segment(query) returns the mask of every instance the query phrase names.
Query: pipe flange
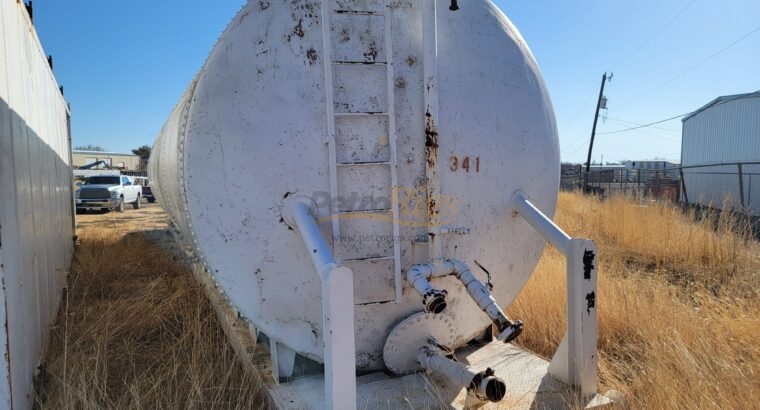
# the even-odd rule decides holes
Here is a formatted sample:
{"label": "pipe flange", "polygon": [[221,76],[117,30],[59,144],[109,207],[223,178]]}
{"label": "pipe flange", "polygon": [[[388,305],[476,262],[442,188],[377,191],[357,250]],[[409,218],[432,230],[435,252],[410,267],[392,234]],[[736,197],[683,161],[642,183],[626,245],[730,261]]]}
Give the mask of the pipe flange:
{"label": "pipe flange", "polygon": [[387,337],[383,351],[383,357],[386,367],[395,374],[408,374],[424,370],[414,355],[422,347],[428,345],[431,338],[435,339],[440,345],[453,348],[456,334],[453,320],[448,315],[419,312],[412,315],[396,325]]}

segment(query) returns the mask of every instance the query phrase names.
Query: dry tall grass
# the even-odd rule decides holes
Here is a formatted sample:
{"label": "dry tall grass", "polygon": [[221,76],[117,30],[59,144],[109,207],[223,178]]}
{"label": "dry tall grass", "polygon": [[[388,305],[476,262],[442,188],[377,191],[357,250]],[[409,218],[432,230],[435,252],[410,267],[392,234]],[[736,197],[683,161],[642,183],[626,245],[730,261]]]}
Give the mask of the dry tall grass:
{"label": "dry tall grass", "polygon": [[67,288],[38,381],[38,407],[46,409],[155,408],[262,408],[261,380],[246,373],[237,362],[203,290],[188,270],[154,241],[166,231],[138,231],[147,228],[165,228],[166,216],[158,208],[122,213],[80,216],[83,227],[78,232],[81,242],[76,252]]}
{"label": "dry tall grass", "polygon": [[[626,408],[747,408],[760,403],[760,342],[760,245],[748,239],[741,225],[727,215],[710,215],[700,220],[668,204],[630,201],[618,197],[603,202],[576,194],[561,193],[557,220],[570,234],[595,239],[599,247],[599,336],[601,391],[614,387],[626,396]],[[155,207],[135,212],[80,217],[82,245],[78,248],[64,300],[39,380],[38,405],[42,408],[262,408],[261,382],[239,367],[203,291],[187,270],[154,242],[156,232],[119,233],[148,228],[160,231],[166,227],[165,215]],[[519,341],[528,348],[548,357],[554,353],[565,329],[565,269],[562,255],[548,246],[531,281],[510,308],[511,315],[524,320],[528,326]]]}
{"label": "dry tall grass", "polygon": [[[624,394],[627,408],[749,408],[760,402],[760,302],[760,245],[748,239],[746,228],[728,215],[713,214],[697,220],[693,213],[686,214],[666,203],[638,202],[617,198],[601,201],[576,194],[561,193],[556,221],[571,234],[596,240],[599,247],[598,307],[601,390],[613,388]],[[565,265],[563,256],[554,248],[547,248],[534,276],[510,308],[511,315],[526,321],[526,330],[519,340],[523,345],[548,357],[553,354],[565,330]]]}

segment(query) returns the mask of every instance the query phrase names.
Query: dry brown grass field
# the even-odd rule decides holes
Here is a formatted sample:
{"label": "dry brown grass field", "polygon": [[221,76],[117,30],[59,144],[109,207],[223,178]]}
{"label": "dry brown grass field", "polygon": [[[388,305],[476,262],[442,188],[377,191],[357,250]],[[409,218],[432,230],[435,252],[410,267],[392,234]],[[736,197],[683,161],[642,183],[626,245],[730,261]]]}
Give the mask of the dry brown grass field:
{"label": "dry brown grass field", "polygon": [[[623,408],[747,408],[760,403],[760,273],[760,246],[749,238],[743,226],[724,214],[698,218],[669,204],[614,198],[604,201],[562,192],[555,220],[571,234],[596,239],[599,249],[599,323],[600,391],[615,389],[624,395]],[[238,363],[202,290],[187,268],[156,243],[166,237],[167,216],[157,207],[148,207],[139,211],[79,216],[79,245],[38,384],[38,407],[47,409],[70,408],[262,408],[261,380],[245,372]],[[532,279],[509,309],[511,316],[524,320],[526,328],[518,343],[549,358],[564,334],[565,267],[562,255],[548,246]]]}
{"label": "dry brown grass field", "polygon": [[[760,286],[760,245],[751,239],[746,226],[726,214],[696,218],[693,212],[685,214],[671,204],[628,200],[618,197],[603,201],[578,194],[561,193],[556,221],[572,235],[595,239],[599,248],[598,313],[598,338],[601,392],[614,388],[626,397],[622,407],[651,409],[672,408],[724,408],[742,409],[760,404]],[[526,329],[518,342],[524,346],[549,358],[555,350],[565,330],[565,261],[556,249],[548,246],[534,275],[509,310],[512,316],[525,320]]]}
{"label": "dry brown grass field", "polygon": [[81,244],[77,248],[58,317],[50,333],[50,342],[38,381],[37,407],[45,409],[99,409],[103,408],[164,409],[263,408],[261,380],[243,370],[229,344],[201,286],[197,283],[188,269],[156,242],[166,240],[168,216],[157,206],[148,206],[140,210],[127,209],[124,213],[78,215],[78,233]]}

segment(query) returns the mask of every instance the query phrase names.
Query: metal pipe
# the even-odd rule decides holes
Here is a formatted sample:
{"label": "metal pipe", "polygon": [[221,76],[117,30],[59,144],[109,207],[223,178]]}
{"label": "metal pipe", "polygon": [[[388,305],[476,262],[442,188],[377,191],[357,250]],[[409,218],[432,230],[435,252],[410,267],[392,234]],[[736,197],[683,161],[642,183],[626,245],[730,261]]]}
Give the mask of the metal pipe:
{"label": "metal pipe", "polygon": [[468,293],[476,303],[489,317],[497,327],[499,332],[496,338],[500,341],[507,343],[515,339],[522,332],[523,324],[520,320],[514,322],[505,314],[491,294],[489,288],[477,279],[465,263],[458,260],[446,261],[454,264],[454,272],[456,276],[464,285]]}
{"label": "metal pipe", "polygon": [[453,274],[461,281],[470,296],[475,302],[489,317],[497,327],[499,332],[496,339],[506,343],[515,339],[522,331],[523,325],[521,321],[513,321],[505,314],[491,294],[490,289],[476,278],[464,261],[453,259],[447,260],[434,260],[428,263],[415,265],[407,271],[406,276],[407,280],[423,299],[423,304],[426,312],[437,314],[443,312],[447,305],[446,301],[447,291],[434,288],[430,283],[429,279]]}
{"label": "metal pipe", "polygon": [[317,225],[306,200],[296,197],[286,202],[283,216],[289,224],[295,225],[304,242],[322,282],[322,300],[325,379],[325,408],[356,409],[356,376],[354,316],[354,293],[353,274],[351,270],[336,263],[332,252]]}
{"label": "metal pipe", "polygon": [[296,226],[305,244],[314,265],[323,281],[326,279],[330,271],[338,266],[335,262],[332,252],[319,229],[311,212],[308,204],[296,199],[289,203],[289,212],[284,212],[283,217],[285,217],[286,221]]}
{"label": "metal pipe", "polygon": [[502,379],[494,376],[494,371],[488,367],[485,371],[479,372],[472,368],[463,364],[450,359],[439,353],[438,349],[424,346],[417,351],[415,356],[418,361],[425,369],[437,372],[445,376],[453,382],[468,389],[468,393],[472,395],[479,400],[497,402],[504,398],[506,391],[506,385]]}
{"label": "metal pipe", "polygon": [[513,211],[520,215],[524,219],[535,229],[548,239],[550,243],[556,247],[565,255],[567,255],[571,238],[549,218],[530,202],[526,199],[521,191],[518,191],[513,194],[511,202]]}
{"label": "metal pipe", "polygon": [[447,305],[445,299],[448,291],[433,288],[428,279],[435,276],[443,276],[451,274],[453,271],[447,269],[443,263],[434,261],[424,264],[414,265],[406,274],[407,280],[423,299],[423,304],[426,312],[431,312],[437,314],[443,312]]}

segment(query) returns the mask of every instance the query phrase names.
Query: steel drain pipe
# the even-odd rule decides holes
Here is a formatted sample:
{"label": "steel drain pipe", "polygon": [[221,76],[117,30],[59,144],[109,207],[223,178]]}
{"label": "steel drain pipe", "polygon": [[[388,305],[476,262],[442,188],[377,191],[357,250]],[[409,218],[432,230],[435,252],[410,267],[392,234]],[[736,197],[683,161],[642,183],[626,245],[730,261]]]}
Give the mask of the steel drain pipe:
{"label": "steel drain pipe", "polygon": [[523,325],[521,321],[512,321],[499,306],[491,294],[490,289],[476,278],[464,261],[453,259],[434,261],[423,264],[417,264],[407,271],[407,280],[422,297],[425,311],[437,314],[446,309],[446,290],[434,289],[428,280],[432,278],[450,275],[456,276],[462,283],[470,296],[475,302],[489,317],[498,329],[497,340],[508,342],[514,340],[522,331]]}
{"label": "steel drain pipe", "polygon": [[416,352],[415,356],[418,362],[427,370],[437,372],[445,376],[453,382],[466,388],[469,394],[482,401],[486,401],[497,402],[503,399],[506,393],[506,383],[501,379],[494,376],[494,371],[490,368],[480,372],[466,365],[453,360],[443,355],[438,348],[430,346],[424,346]]}

